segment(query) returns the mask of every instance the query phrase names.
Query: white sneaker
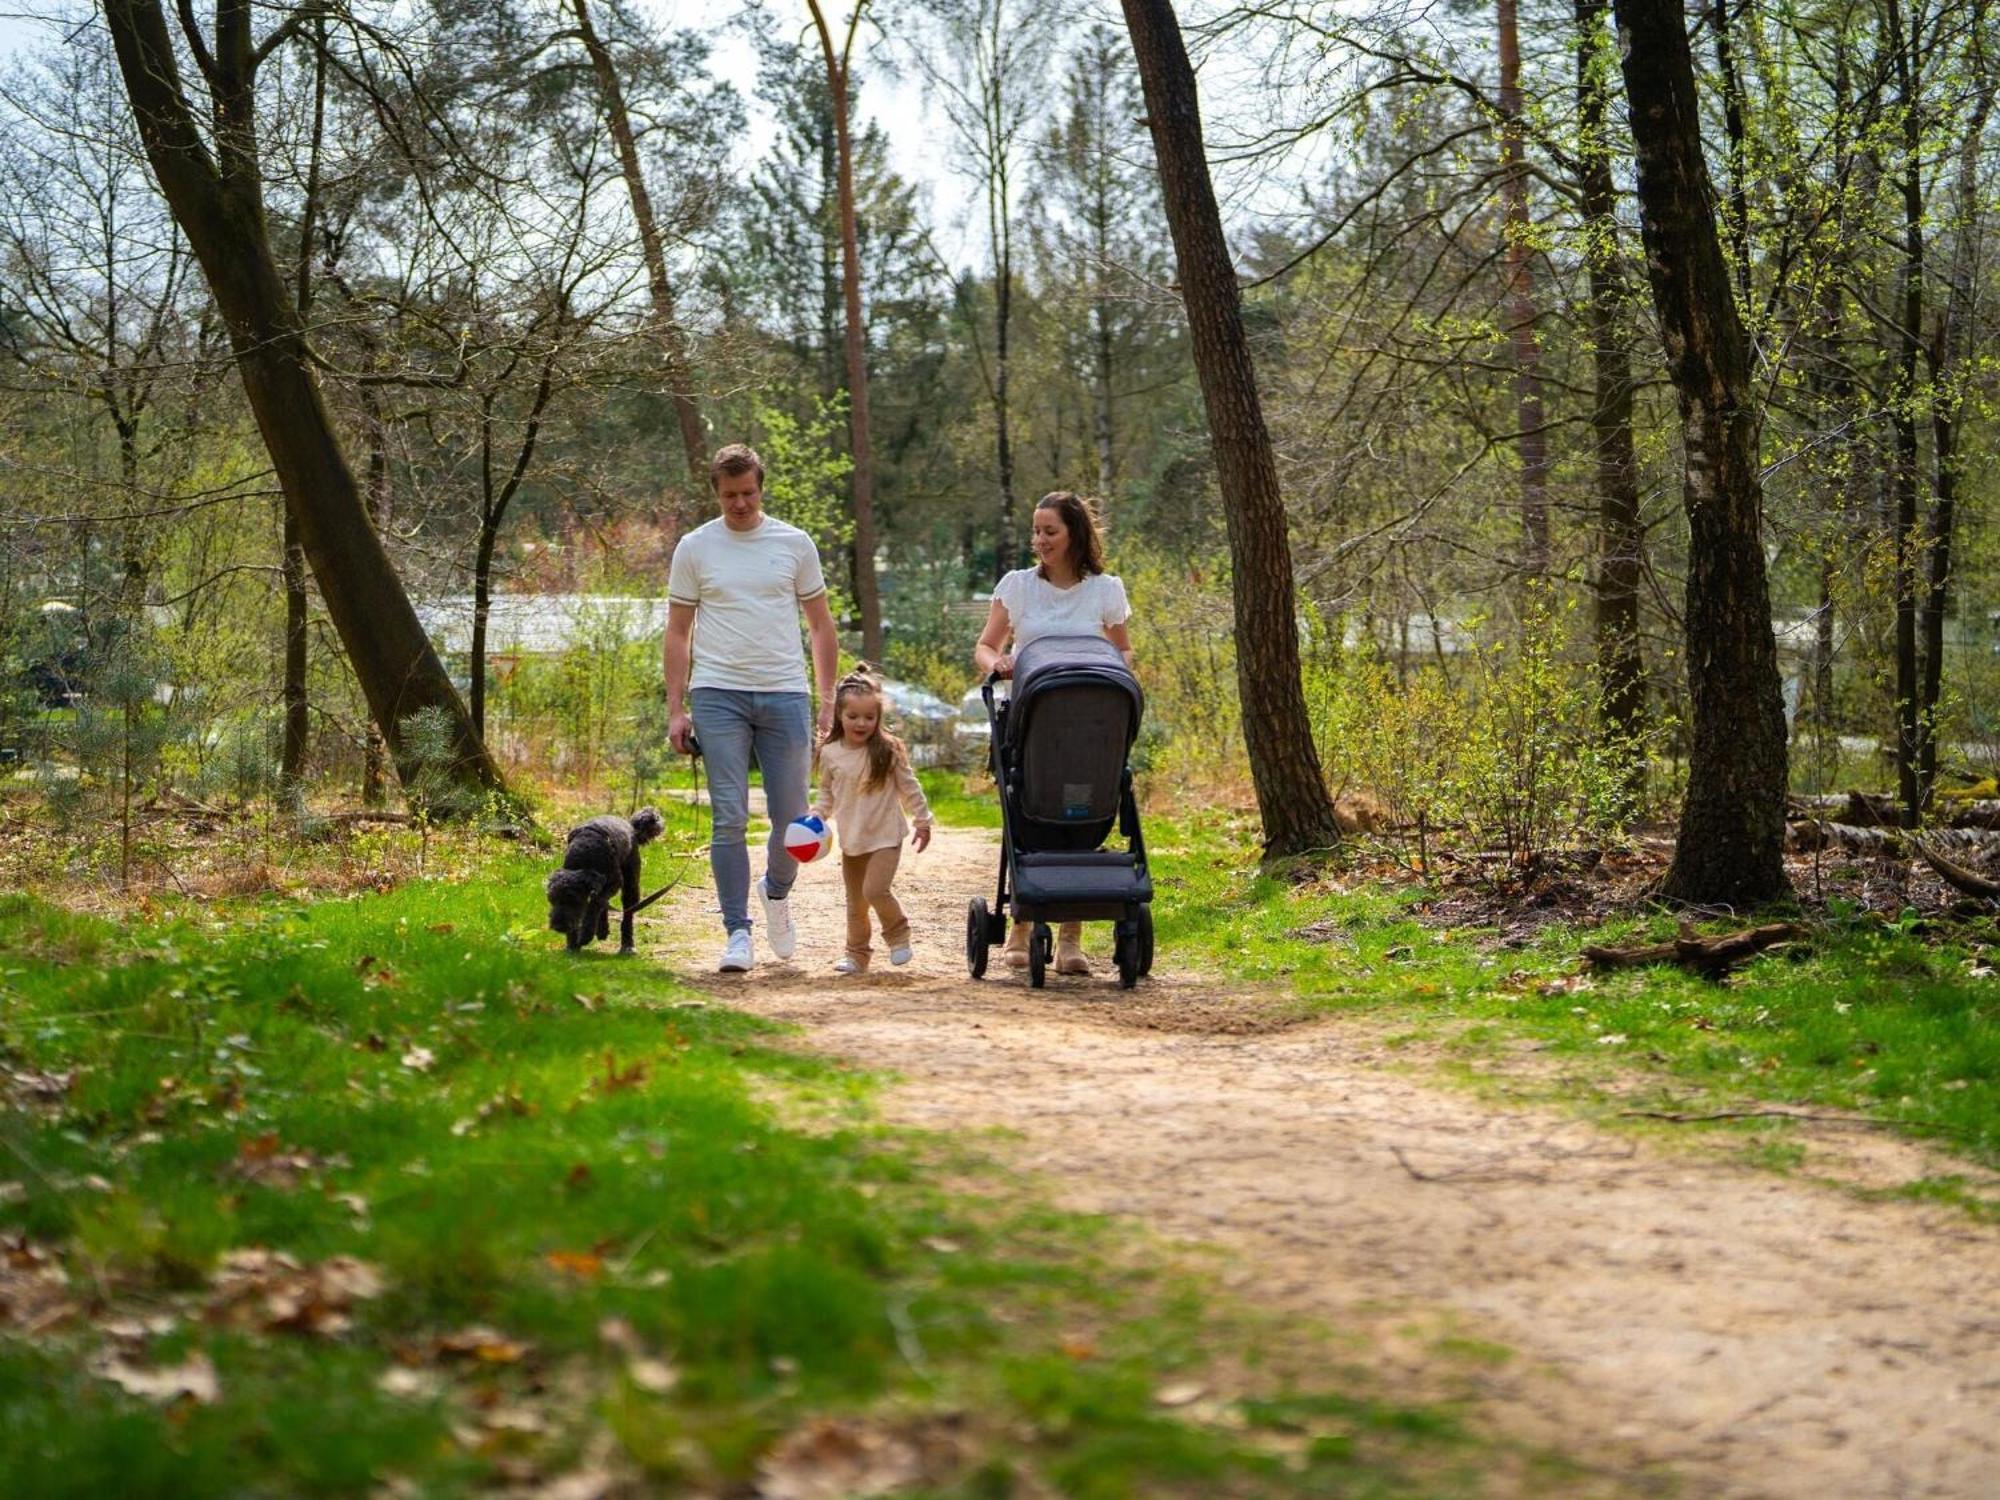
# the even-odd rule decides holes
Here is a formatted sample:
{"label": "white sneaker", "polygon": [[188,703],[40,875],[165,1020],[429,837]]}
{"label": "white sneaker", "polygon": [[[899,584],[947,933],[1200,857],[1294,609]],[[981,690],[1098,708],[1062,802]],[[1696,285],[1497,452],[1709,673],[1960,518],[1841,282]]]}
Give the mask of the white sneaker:
{"label": "white sneaker", "polygon": [[913,951],[910,945],[905,944],[891,949],[889,955],[889,959],[892,965],[900,966],[909,963],[913,956]]}
{"label": "white sneaker", "polygon": [[796,950],[797,932],[789,907],[789,899],[775,899],[769,896],[765,880],[761,877],[757,885],[757,893],[766,924],[766,942],[776,958],[789,959]]}
{"label": "white sneaker", "polygon": [[750,933],[747,927],[730,932],[721,957],[717,965],[717,971],[722,973],[745,972],[753,966],[754,958]]}
{"label": "white sneaker", "polygon": [[851,957],[844,956],[833,965],[834,972],[838,974],[849,975],[865,972]]}

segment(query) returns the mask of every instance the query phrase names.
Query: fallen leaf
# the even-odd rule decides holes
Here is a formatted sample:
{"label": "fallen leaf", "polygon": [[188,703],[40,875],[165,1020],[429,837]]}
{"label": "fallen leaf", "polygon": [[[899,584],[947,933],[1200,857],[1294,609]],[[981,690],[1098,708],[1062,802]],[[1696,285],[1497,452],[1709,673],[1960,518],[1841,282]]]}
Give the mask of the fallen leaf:
{"label": "fallen leaf", "polygon": [[851,1420],[824,1418],[814,1420],[786,1435],[765,1454],[758,1467],[758,1493],[762,1500],[862,1500],[916,1483],[922,1476],[918,1454],[910,1443],[894,1434]]}
{"label": "fallen leaf", "polygon": [[630,1322],[622,1317],[608,1317],[600,1321],[597,1331],[601,1341],[609,1348],[628,1355],[637,1356],[643,1352],[643,1344]]}
{"label": "fallen leaf", "polygon": [[402,1399],[427,1400],[438,1396],[443,1388],[442,1378],[434,1371],[422,1370],[396,1365],[385,1370],[377,1379],[377,1387],[385,1393]]}
{"label": "fallen leaf", "polygon": [[469,1358],[483,1363],[502,1364],[518,1363],[530,1350],[527,1344],[508,1338],[496,1330],[482,1325],[473,1325],[438,1338],[435,1348],[438,1354]]}
{"label": "fallen leaf", "polygon": [[403,1067],[419,1072],[428,1072],[435,1063],[435,1056],[428,1048],[417,1046],[404,1053],[400,1060]]}
{"label": "fallen leaf", "polygon": [[326,1161],[307,1152],[283,1147],[277,1132],[271,1131],[243,1142],[226,1173],[242,1180],[279,1189],[295,1187],[300,1179],[327,1165]]}
{"label": "fallen leaf", "polygon": [[1095,1358],[1098,1352],[1093,1342],[1085,1338],[1072,1336],[1063,1338],[1059,1345],[1060,1352],[1073,1361],[1082,1361]]}
{"label": "fallen leaf", "polygon": [[430,933],[436,935],[449,935],[455,932],[455,924],[445,921],[428,925],[426,930]]}
{"label": "fallen leaf", "polygon": [[672,1391],[678,1383],[679,1374],[668,1362],[655,1358],[638,1358],[630,1361],[627,1366],[627,1375],[638,1388],[652,1394],[663,1395]]}
{"label": "fallen leaf", "polygon": [[1187,1381],[1172,1383],[1159,1387],[1154,1393],[1153,1398],[1156,1404],[1166,1407],[1181,1407],[1191,1404],[1206,1394],[1206,1386],[1199,1382]]}
{"label": "fallen leaf", "polygon": [[621,1487],[619,1476],[606,1469],[592,1468],[573,1472],[548,1481],[532,1493],[532,1500],[603,1500]]}
{"label": "fallen leaf", "polygon": [[956,1242],[947,1238],[939,1236],[926,1237],[922,1242],[924,1246],[939,1254],[950,1255],[959,1253],[962,1247]]}
{"label": "fallen leaf", "polygon": [[646,1065],[642,1062],[634,1062],[621,1071],[616,1064],[614,1054],[608,1050],[605,1054],[605,1075],[594,1084],[602,1092],[607,1094],[635,1087],[644,1081],[647,1076]]}
{"label": "fallen leaf", "polygon": [[594,1279],[603,1273],[603,1262],[600,1256],[591,1252],[557,1250],[546,1253],[544,1260],[551,1268],[583,1279]]}
{"label": "fallen leaf", "polygon": [[213,1404],[219,1397],[219,1384],[213,1364],[205,1354],[196,1352],[179,1365],[148,1368],[137,1366],[115,1357],[98,1361],[92,1367],[95,1374],[117,1385],[129,1394],[153,1401],[168,1402],[186,1398],[200,1404]]}

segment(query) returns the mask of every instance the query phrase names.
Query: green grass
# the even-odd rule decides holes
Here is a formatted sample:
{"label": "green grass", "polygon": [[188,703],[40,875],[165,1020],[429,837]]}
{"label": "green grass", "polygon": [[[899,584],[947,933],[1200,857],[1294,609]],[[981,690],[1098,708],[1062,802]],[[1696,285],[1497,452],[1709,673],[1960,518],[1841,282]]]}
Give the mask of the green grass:
{"label": "green grass", "polygon": [[[0,899],[0,1182],[0,1234],[66,1272],[70,1317],[28,1337],[0,1320],[0,1437],[11,1493],[44,1496],[369,1493],[394,1480],[439,1496],[478,1491],[523,1468],[548,1476],[613,1454],[658,1487],[741,1487],[778,1438],[815,1413],[862,1414],[890,1426],[949,1420],[963,1450],[929,1494],[1010,1495],[1021,1475],[1080,1496],[1474,1493],[1494,1456],[1446,1410],[1381,1403],[1361,1377],[1328,1376],[1319,1340],[1296,1328],[1252,1332],[1181,1274],[1154,1270],[1112,1226],[1041,1211],[1014,1186],[945,1143],[889,1136],[870,1122],[867,1079],[783,1049],[764,1024],[683,993],[658,966],[596,950],[571,960],[541,927],[539,864],[508,855],[466,880],[419,882],[343,900],[248,902],[115,925],[14,894]],[[378,1267],[384,1288],[330,1336],[283,1330],[265,1302],[243,1323],[206,1317],[224,1255],[262,1245],[312,1265],[346,1254]],[[214,1404],[152,1405],[100,1377],[109,1320],[160,1319],[131,1362],[152,1369],[206,1354],[221,1384]],[[1182,1412],[1154,1399],[1163,1380],[1208,1378],[1228,1371],[1228,1395]],[[672,1365],[678,1384],[640,1381],[622,1343]],[[296,1182],[245,1176],[270,1157],[302,1161]],[[933,1185],[942,1173],[989,1184],[984,1197],[950,1196]],[[477,1326],[472,1353],[453,1359],[438,1340]],[[426,1383],[412,1394],[383,1386],[396,1370]],[[525,1409],[536,1432],[492,1420]]]}
{"label": "green grass", "polygon": [[985,773],[926,768],[917,773],[933,812],[941,823],[961,827],[999,829],[1000,811],[997,793]]}
{"label": "green grass", "polygon": [[1419,919],[1424,892],[1372,883],[1344,892],[1318,880],[1295,885],[1256,872],[1246,829],[1216,817],[1153,821],[1157,940],[1164,953],[1185,953],[1243,976],[1284,982],[1315,1011],[1373,1011],[1452,1040],[1470,1056],[1506,1037],[1531,1036],[1564,1063],[1597,1065],[1629,1104],[1634,1073],[1644,1078],[1646,1105],[1695,1109],[1750,1099],[1867,1113],[1992,1165],[2000,1159],[2000,977],[1977,977],[2000,933],[1991,921],[1966,924],[1940,935],[1914,920],[1887,922],[1840,908],[1805,943],[1761,957],[1719,985],[1667,965],[1575,978],[1583,943],[1668,939],[1676,926],[1667,914],[1623,919],[1598,929],[1551,924],[1521,948],[1507,948],[1492,929],[1453,930]]}

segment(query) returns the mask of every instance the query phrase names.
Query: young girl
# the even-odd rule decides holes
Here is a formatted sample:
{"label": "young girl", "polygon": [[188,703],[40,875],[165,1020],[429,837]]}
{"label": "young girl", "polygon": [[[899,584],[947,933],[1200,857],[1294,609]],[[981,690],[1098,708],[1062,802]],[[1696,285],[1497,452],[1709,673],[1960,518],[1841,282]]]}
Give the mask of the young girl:
{"label": "young girl", "polygon": [[869,908],[876,912],[891,964],[904,965],[912,956],[909,922],[891,889],[906,831],[905,810],[916,825],[910,841],[918,852],[927,846],[933,829],[930,811],[901,740],[883,728],[880,685],[864,665],[842,678],[836,689],[834,722],[817,753],[821,788],[811,811],[836,823],[847,904],[846,955],[835,964],[836,973],[865,973],[871,960]]}

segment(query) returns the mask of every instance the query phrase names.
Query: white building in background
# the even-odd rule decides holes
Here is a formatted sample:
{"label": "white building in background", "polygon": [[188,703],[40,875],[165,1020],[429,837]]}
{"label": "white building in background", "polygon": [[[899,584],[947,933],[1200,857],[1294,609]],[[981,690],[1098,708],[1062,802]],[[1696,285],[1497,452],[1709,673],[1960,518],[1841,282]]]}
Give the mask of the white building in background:
{"label": "white building in background", "polygon": [[[556,657],[579,645],[616,646],[639,640],[661,640],[667,622],[668,602],[665,597],[612,596],[591,594],[506,594],[493,596],[489,604],[486,650],[489,669],[502,678],[524,657]],[[463,663],[471,652],[475,599],[468,593],[441,596],[416,604],[418,617],[439,653],[455,665]]]}

